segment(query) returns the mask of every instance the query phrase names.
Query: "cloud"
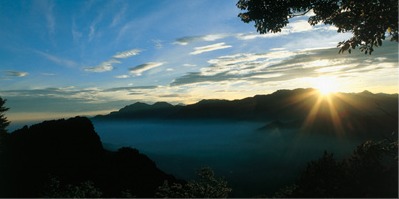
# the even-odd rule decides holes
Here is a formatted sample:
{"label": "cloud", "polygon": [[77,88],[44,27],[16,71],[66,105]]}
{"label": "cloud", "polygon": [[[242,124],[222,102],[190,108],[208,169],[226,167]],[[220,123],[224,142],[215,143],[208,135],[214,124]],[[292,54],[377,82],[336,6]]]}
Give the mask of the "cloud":
{"label": "cloud", "polygon": [[113,76],[116,78],[129,78],[131,76],[127,75],[121,75],[117,76]]}
{"label": "cloud", "polygon": [[158,67],[164,64],[163,62],[150,62],[148,63],[139,65],[133,68],[131,68],[129,69],[130,73],[137,75],[135,76],[140,76],[143,72],[149,70],[153,68]]}
{"label": "cloud", "polygon": [[37,50],[33,51],[43,56],[47,59],[56,63],[60,65],[63,65],[69,67],[75,67],[77,65],[74,61],[66,59],[65,59],[55,56],[39,51],[35,51]]}
{"label": "cloud", "polygon": [[162,46],[162,41],[160,40],[156,40],[152,39],[151,41],[155,43],[155,48],[158,49],[162,49],[163,45]]}
{"label": "cloud", "polygon": [[121,63],[120,61],[113,59],[103,62],[99,65],[98,66],[85,68],[84,70],[88,72],[96,72],[98,73],[110,71],[114,69],[115,68],[111,65],[114,63]]}
{"label": "cloud", "polygon": [[162,95],[158,95],[158,97],[169,98],[178,97],[182,97],[182,95],[178,94],[166,94]]}
{"label": "cloud", "polygon": [[90,28],[90,33],[89,31],[88,37],[89,39],[88,40],[89,42],[92,41],[92,40],[95,36],[95,31],[96,33],[95,25],[96,27],[97,23],[99,23],[103,16],[103,14],[101,11],[100,13],[97,17],[91,24],[89,28]]}
{"label": "cloud", "polygon": [[333,26],[320,25],[312,26],[305,20],[298,20],[296,21],[290,22],[287,26],[282,29],[281,32],[275,33],[258,34],[257,32],[256,34],[250,33],[251,34],[245,33],[239,33],[235,35],[236,38],[240,40],[250,40],[260,38],[270,38],[283,36],[288,35],[294,33],[301,33],[319,30],[328,31],[336,31],[337,29]]}
{"label": "cloud", "polygon": [[111,21],[110,27],[113,27],[119,24],[120,24],[120,23],[124,17],[125,14],[127,9],[127,5],[124,5],[120,11],[116,14],[115,15],[113,18],[112,23]]}
{"label": "cloud", "polygon": [[188,67],[194,67],[198,65],[193,64],[183,64],[183,66]]}
{"label": "cloud", "polygon": [[103,92],[108,92],[125,91],[131,91],[147,89],[154,89],[159,87],[157,86],[133,86],[129,87],[121,87],[111,88],[103,90]]}
{"label": "cloud", "polygon": [[[116,63],[120,63],[122,62],[117,59],[124,59],[133,56],[137,55],[144,50],[138,49],[132,49],[132,50],[120,52],[117,52],[115,55],[114,54],[110,60],[103,62],[99,65],[98,66],[85,68],[84,70],[90,72],[105,72],[113,70],[114,68],[112,64]],[[128,78],[124,76],[122,76],[114,76],[117,78]]]}
{"label": "cloud", "polygon": [[206,52],[222,49],[229,48],[233,47],[229,45],[225,45],[225,43],[221,42],[223,43],[218,43],[210,45],[199,47],[194,47],[195,51],[194,51],[189,54],[193,55],[202,54],[200,53]]}
{"label": "cloud", "polygon": [[53,15],[53,9],[54,5],[52,1],[37,1],[33,2],[36,8],[37,6],[38,10],[37,12],[43,14],[45,18],[47,27],[49,34],[50,35],[54,34],[55,30],[55,19]]}
{"label": "cloud", "polygon": [[71,31],[73,38],[73,42],[75,43],[79,42],[78,41],[82,36],[83,35],[82,32],[77,31],[76,29],[77,29],[75,21],[75,19],[73,19],[72,22],[72,26]]}
{"label": "cloud", "polygon": [[319,49],[296,52],[280,51],[274,50],[267,53],[254,54],[250,53],[222,56],[208,61],[209,65],[200,69],[200,72],[191,72],[175,79],[170,84],[170,86],[193,85],[204,83],[226,82],[239,80],[259,83],[272,82],[280,82],[299,78],[314,77],[325,75],[331,75],[335,76],[344,75],[351,75],[358,76],[362,73],[374,72],[384,70],[390,70],[396,66],[398,61],[397,52],[397,47],[394,42],[386,42],[383,43],[383,47],[372,56],[368,56],[358,52],[352,52],[352,54],[341,54],[337,57],[338,48]]}
{"label": "cloud", "polygon": [[208,34],[210,35],[196,36],[184,37],[176,39],[177,40],[173,43],[171,44],[186,45],[190,44],[192,43],[200,41],[214,41],[225,38],[231,35],[227,34]]}
{"label": "cloud", "polygon": [[29,74],[28,72],[24,72],[16,71],[7,70],[6,72],[9,74],[6,76],[19,77],[23,77],[28,75]]}
{"label": "cloud", "polygon": [[113,57],[113,58],[117,58],[122,59],[137,55],[144,50],[138,49],[132,49],[132,50],[120,52],[116,53]]}
{"label": "cloud", "polygon": [[56,75],[52,73],[41,73],[41,75],[50,76]]}

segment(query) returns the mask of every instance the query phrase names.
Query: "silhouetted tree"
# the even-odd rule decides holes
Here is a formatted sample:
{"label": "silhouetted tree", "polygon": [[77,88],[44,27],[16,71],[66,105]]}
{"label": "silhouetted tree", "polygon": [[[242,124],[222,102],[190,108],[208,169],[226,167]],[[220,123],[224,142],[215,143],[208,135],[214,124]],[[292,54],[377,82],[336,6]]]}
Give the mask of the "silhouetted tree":
{"label": "silhouetted tree", "polygon": [[397,0],[374,0],[362,1],[340,0],[285,0],[281,1],[271,0],[239,0],[236,7],[246,11],[238,15],[244,23],[248,23],[254,21],[258,32],[263,35],[268,32],[275,33],[279,32],[289,23],[288,19],[298,16],[302,16],[313,10],[316,16],[311,16],[308,21],[313,26],[321,22],[327,25],[335,25],[340,33],[350,32],[353,33],[353,37],[345,41],[339,42],[338,47],[341,47],[339,53],[346,51],[351,52],[350,48],[354,49],[360,45],[360,51],[371,54],[373,51],[373,47],[377,47],[382,45],[382,40],[385,40],[387,31],[391,37],[391,41],[398,41],[398,5]]}
{"label": "silhouetted tree", "polygon": [[6,136],[7,132],[6,127],[8,127],[10,123],[5,116],[4,113],[5,112],[9,110],[9,108],[5,107],[6,100],[3,100],[1,96],[0,97],[0,149],[1,151],[2,139]]}
{"label": "silhouetted tree", "polygon": [[295,185],[282,189],[275,194],[275,197],[293,197],[304,198],[317,197],[321,198],[330,197],[362,198],[375,197],[383,197],[398,198],[398,142],[391,142],[383,141],[377,142],[371,141],[367,141],[358,146],[351,157],[340,161],[336,161],[332,154],[325,153],[319,160],[309,162],[306,169],[298,180]]}
{"label": "silhouetted tree", "polygon": [[156,195],[157,197],[174,198],[227,198],[232,189],[227,187],[227,183],[223,178],[215,179],[214,175],[214,171],[209,167],[203,167],[200,172],[197,172],[197,176],[199,177],[198,181],[190,181],[185,184],[174,183],[170,185],[167,181],[164,181],[164,184],[158,188]]}
{"label": "silhouetted tree", "polygon": [[46,186],[43,194],[42,197],[47,198],[97,198],[102,196],[102,193],[99,189],[95,187],[93,182],[91,181],[85,181],[75,186],[70,184],[64,185],[62,185],[60,181],[57,178],[51,177],[49,182]]}
{"label": "silhouetted tree", "polygon": [[[0,160],[0,197],[11,197],[28,198],[44,196],[49,197],[97,197],[100,189],[102,193],[101,197],[154,197],[156,189],[166,180],[173,182],[182,182],[158,169],[153,161],[136,149],[128,148],[122,148],[115,152],[105,150],[90,120],[84,117],[75,117],[75,118],[47,121],[30,126],[26,126],[8,134]],[[48,179],[48,175],[57,177],[51,183]]]}

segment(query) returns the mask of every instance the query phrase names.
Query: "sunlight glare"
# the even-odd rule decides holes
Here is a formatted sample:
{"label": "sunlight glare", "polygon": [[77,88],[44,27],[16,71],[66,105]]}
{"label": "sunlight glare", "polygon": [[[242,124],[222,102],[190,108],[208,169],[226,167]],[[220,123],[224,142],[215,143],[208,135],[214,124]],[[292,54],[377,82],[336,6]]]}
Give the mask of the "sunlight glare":
{"label": "sunlight glare", "polygon": [[314,88],[318,89],[322,96],[323,95],[328,95],[333,92],[336,92],[336,83],[334,80],[334,79],[326,77],[318,77],[320,78],[316,78],[312,80],[314,87]]}

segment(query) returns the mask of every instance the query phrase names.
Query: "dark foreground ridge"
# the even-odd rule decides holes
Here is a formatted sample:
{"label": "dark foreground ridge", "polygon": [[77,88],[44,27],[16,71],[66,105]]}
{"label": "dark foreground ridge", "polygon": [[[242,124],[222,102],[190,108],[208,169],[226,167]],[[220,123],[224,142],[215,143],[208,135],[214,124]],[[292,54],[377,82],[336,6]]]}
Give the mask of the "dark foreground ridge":
{"label": "dark foreground ridge", "polygon": [[154,197],[157,188],[166,180],[170,182],[182,182],[158,169],[153,161],[135,149],[129,148],[122,148],[115,152],[105,150],[90,120],[84,117],[77,117],[66,120],[47,121],[28,127],[26,126],[7,135],[3,140],[0,153],[0,197],[55,197],[63,190],[67,192],[75,191],[86,192],[85,197]]}

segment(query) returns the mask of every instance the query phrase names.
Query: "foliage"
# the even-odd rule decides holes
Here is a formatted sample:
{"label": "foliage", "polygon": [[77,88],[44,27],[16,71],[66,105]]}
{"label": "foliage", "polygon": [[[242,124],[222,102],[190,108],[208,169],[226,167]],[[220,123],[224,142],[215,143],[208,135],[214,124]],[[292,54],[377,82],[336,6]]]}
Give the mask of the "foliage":
{"label": "foliage", "polygon": [[248,23],[254,21],[258,32],[263,35],[268,32],[275,33],[279,32],[289,23],[288,19],[298,16],[302,16],[311,11],[315,12],[315,16],[311,16],[308,20],[309,24],[314,26],[319,23],[323,23],[327,25],[335,25],[340,33],[350,32],[354,35],[348,40],[339,42],[338,47],[341,47],[339,53],[346,51],[351,52],[351,48],[354,49],[359,46],[361,51],[370,54],[374,51],[374,47],[381,46],[387,35],[391,36],[391,41],[398,41],[398,4],[396,0],[375,0],[363,1],[341,0],[239,0],[236,7],[246,11],[238,15],[244,23]]}
{"label": "foliage", "polygon": [[174,183],[170,185],[167,181],[164,181],[164,184],[158,188],[156,195],[157,197],[174,198],[227,198],[232,189],[227,187],[227,183],[223,178],[215,179],[214,175],[214,171],[209,167],[203,167],[200,172],[197,172],[197,176],[199,177],[199,181],[190,181],[183,185],[178,183]]}
{"label": "foliage", "polygon": [[55,178],[50,178],[50,181],[46,188],[42,197],[49,198],[97,198],[102,196],[102,192],[97,188],[95,187],[93,182],[91,181],[85,181],[76,186],[70,184],[63,186],[61,184],[59,180]]}
{"label": "foliage", "polygon": [[1,96],[0,97],[0,153],[1,151],[2,145],[2,141],[7,135],[7,131],[6,129],[10,123],[5,116],[4,113],[5,112],[9,110],[9,108],[5,107],[6,100],[3,100]]}
{"label": "foliage", "polygon": [[[118,197],[154,197],[156,190],[166,179],[170,182],[182,182],[172,176],[166,174],[157,168],[154,162],[136,149],[128,148],[122,148],[117,151],[108,151],[103,148],[101,141],[90,120],[84,117],[75,117],[75,118],[47,121],[27,127],[16,130],[8,135],[0,154],[0,198],[30,198],[39,197],[43,195],[46,184],[50,184],[53,189],[47,188],[47,196],[52,197],[60,194],[65,198],[69,192],[75,197],[88,197],[94,194],[97,189],[101,190],[103,197],[111,198]],[[61,183],[49,183],[48,175],[55,176]],[[93,187],[93,182],[98,189]]]}
{"label": "foliage", "polygon": [[309,162],[307,167],[295,185],[281,190],[276,193],[274,197],[317,197],[321,198],[328,197],[355,197],[359,198],[372,197],[388,197],[397,198],[398,194],[398,142],[391,142],[383,141],[377,142],[371,141],[367,141],[358,146],[351,157],[340,161],[336,161],[332,154],[325,153],[319,160]]}

